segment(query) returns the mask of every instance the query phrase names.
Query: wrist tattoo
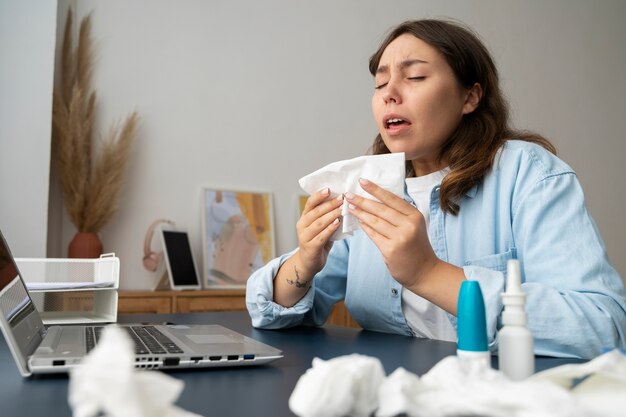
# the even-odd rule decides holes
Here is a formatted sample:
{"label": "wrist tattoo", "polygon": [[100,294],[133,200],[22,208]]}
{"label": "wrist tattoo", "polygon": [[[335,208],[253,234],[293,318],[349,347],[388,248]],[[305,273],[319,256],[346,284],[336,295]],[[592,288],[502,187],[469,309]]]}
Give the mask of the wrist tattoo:
{"label": "wrist tattoo", "polygon": [[308,288],[309,286],[309,282],[304,282],[300,280],[300,276],[298,271],[297,270],[296,266],[294,266],[294,270],[296,277],[295,281],[292,279],[287,278],[286,280],[288,284],[297,286],[295,287],[297,288]]}

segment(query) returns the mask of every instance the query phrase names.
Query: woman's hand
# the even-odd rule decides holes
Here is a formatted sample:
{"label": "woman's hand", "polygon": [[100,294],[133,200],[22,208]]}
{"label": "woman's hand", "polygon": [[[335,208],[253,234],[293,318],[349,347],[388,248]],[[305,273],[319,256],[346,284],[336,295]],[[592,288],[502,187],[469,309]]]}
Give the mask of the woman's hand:
{"label": "woman's hand", "polygon": [[343,203],[343,194],[334,198],[330,198],[330,190],[326,188],[309,197],[306,203],[301,216],[296,225],[299,248],[298,254],[300,266],[302,268],[305,275],[314,275],[322,269],[326,262],[332,243],[329,239],[338,228],[341,222],[341,207]]}
{"label": "woman's hand", "polygon": [[435,304],[453,315],[457,314],[457,303],[460,286],[465,277],[462,269],[439,259],[434,252],[429,240],[423,215],[415,208],[401,198],[369,181],[361,179],[360,183],[362,188],[381,202],[378,202],[348,193],[344,196],[350,203],[350,212],[358,218],[363,229],[378,247],[393,278],[406,288]]}
{"label": "woman's hand", "polygon": [[330,199],[330,192],[328,188],[321,191],[311,195],[306,202],[303,212],[296,226],[299,246],[299,250],[280,267],[274,279],[274,301],[286,307],[292,307],[304,296],[311,286],[310,282],[313,278],[325,265],[332,243],[329,239],[340,225],[341,207],[343,203],[343,195]]}
{"label": "woman's hand", "polygon": [[371,195],[377,198],[379,202],[349,193],[345,195],[350,204],[350,212],[357,217],[363,229],[379,249],[392,276],[401,284],[406,287],[412,287],[427,276],[429,271],[436,265],[439,260],[434,253],[428,237],[425,221],[421,212],[403,199],[369,181],[360,179],[361,187]]}

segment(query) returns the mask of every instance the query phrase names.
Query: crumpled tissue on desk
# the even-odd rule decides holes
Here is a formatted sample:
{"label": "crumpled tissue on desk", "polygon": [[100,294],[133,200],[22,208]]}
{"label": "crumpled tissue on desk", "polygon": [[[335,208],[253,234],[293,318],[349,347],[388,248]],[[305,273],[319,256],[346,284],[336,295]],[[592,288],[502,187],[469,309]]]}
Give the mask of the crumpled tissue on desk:
{"label": "crumpled tissue on desk", "polygon": [[534,375],[529,380],[549,381],[571,391],[581,403],[589,409],[599,413],[603,416],[626,416],[626,356],[623,351],[615,349],[602,355],[587,363],[566,365],[553,368]]}
{"label": "crumpled tissue on desk", "polygon": [[379,359],[357,354],[342,356],[327,361],[317,358],[313,359],[312,366],[298,381],[289,399],[289,407],[297,415],[301,417],[342,417],[346,416],[361,417],[368,417],[377,407],[377,391],[384,378],[385,374]]}
{"label": "crumpled tissue on desk", "polygon": [[[405,154],[401,152],[387,154],[363,156],[347,160],[334,162],[316,171],[301,178],[298,183],[306,193],[311,194],[328,187],[333,197],[350,192],[371,199],[376,199],[359,186],[359,179],[364,178],[391,192],[400,197],[404,197],[405,165]],[[359,222],[348,211],[348,203],[345,199],[342,211],[342,226],[332,235],[331,240],[340,240],[351,236],[355,230],[360,229]]]}
{"label": "crumpled tissue on desk", "polygon": [[[318,358],[314,359],[314,366],[305,373],[298,382],[289,403],[291,410],[301,417],[363,416],[368,414],[357,414],[349,410],[376,410],[376,417],[391,417],[402,415],[413,417],[479,416],[488,417],[611,417],[626,416],[626,356],[615,349],[587,363],[560,366],[536,374],[523,381],[512,381],[499,371],[485,366],[476,366],[455,356],[450,356],[443,359],[421,378],[403,368],[398,368],[386,378],[371,378],[368,372],[358,373],[359,366],[366,366],[370,369],[377,368],[376,358],[361,357],[345,377],[346,361],[350,360],[350,356],[335,358],[324,362],[324,367],[319,367]],[[353,393],[378,392],[376,403],[360,403],[362,397]],[[341,388],[337,388],[335,378],[340,378]],[[305,403],[303,392],[307,392],[310,396]]]}
{"label": "crumpled tissue on desk", "polygon": [[103,331],[98,344],[83,360],[81,366],[72,369],[70,376],[68,401],[73,411],[73,417],[93,417],[97,416],[116,417],[200,417],[199,415],[186,411],[174,405],[184,387],[184,382],[157,371],[135,370],[134,365],[134,348],[128,335],[120,327],[108,326]]}

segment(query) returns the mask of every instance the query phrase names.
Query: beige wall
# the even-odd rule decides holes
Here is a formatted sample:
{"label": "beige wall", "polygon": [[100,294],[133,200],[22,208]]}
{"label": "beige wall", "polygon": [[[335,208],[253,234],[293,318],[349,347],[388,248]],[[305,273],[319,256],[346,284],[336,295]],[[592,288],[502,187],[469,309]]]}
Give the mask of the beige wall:
{"label": "beige wall", "polygon": [[[452,17],[467,22],[479,32],[496,58],[517,127],[535,130],[555,141],[562,157],[576,169],[585,189],[588,203],[619,272],[626,277],[626,223],[623,219],[626,191],[626,142],[623,137],[626,126],[626,53],[625,1],[552,0],[512,1],[402,1],[384,2],[372,0],[312,1],[267,0],[263,1],[84,0],[76,4],[79,17],[93,11],[93,33],[99,45],[94,81],[99,96],[96,131],[102,132],[135,108],[141,116],[141,126],[119,213],[101,234],[106,251],[115,251],[122,260],[121,284],[122,288],[151,288],[156,278],[141,266],[143,237],[147,227],[155,218],[168,217],[190,231],[198,261],[201,257],[200,188],[206,186],[274,192],[277,252],[285,252],[296,244],[294,225],[297,218],[298,178],[331,161],[364,154],[375,133],[369,106],[372,85],[366,61],[387,29],[405,19],[425,17]],[[50,256],[63,256],[74,231],[63,212],[57,192],[52,188]],[[60,23],[69,0],[60,0]]]}
{"label": "beige wall", "polygon": [[0,228],[16,256],[46,257],[48,219],[47,215],[50,159],[50,146],[52,97],[57,4],[56,0],[0,0]]}

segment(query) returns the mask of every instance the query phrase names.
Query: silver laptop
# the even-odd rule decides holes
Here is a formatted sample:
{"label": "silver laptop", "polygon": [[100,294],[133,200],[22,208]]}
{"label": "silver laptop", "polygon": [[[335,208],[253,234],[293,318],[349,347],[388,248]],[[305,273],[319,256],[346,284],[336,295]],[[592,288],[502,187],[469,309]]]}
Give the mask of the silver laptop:
{"label": "silver laptop", "polygon": [[[43,373],[63,373],[80,364],[82,358],[97,344],[102,326],[65,325],[45,327],[33,303],[4,237],[0,230],[0,327],[20,372],[24,376]],[[127,332],[135,344],[136,368],[159,369],[170,369],[239,366],[264,364],[283,357],[281,351],[219,325],[176,325],[116,324]]]}

